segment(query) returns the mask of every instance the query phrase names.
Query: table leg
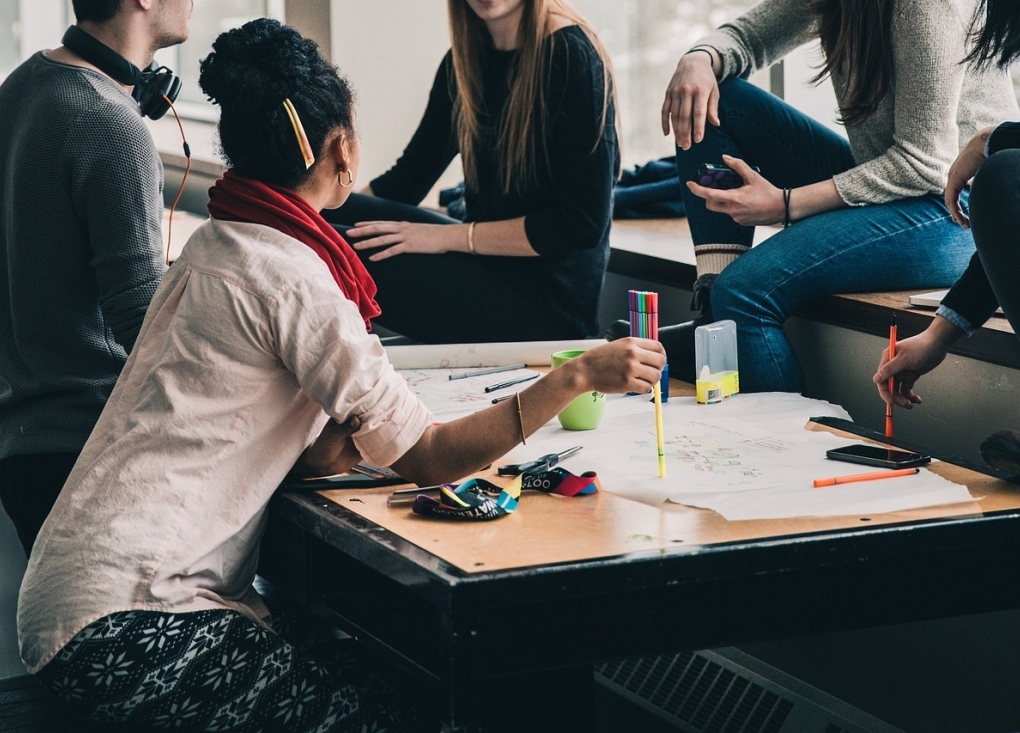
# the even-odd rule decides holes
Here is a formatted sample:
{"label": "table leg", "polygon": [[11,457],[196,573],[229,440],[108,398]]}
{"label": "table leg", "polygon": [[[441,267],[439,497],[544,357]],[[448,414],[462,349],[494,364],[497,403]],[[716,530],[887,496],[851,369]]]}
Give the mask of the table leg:
{"label": "table leg", "polygon": [[444,733],[513,733],[554,731],[558,733],[590,733],[594,728],[594,672],[592,664],[470,681],[450,691],[450,708],[446,717]]}

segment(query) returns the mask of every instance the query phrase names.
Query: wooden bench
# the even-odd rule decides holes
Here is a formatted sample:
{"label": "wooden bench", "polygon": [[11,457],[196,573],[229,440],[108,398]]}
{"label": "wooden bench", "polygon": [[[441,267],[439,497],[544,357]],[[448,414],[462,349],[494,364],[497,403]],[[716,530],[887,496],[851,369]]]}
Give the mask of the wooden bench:
{"label": "wooden bench", "polygon": [[[696,277],[693,245],[686,219],[614,221],[611,236],[611,251],[609,272],[654,284],[690,290]],[[891,317],[895,314],[901,336],[911,335],[924,330],[934,317],[934,310],[909,306],[909,296],[923,291],[902,291],[856,294],[838,294],[821,299],[796,314],[800,317],[887,338]],[[1020,343],[1005,317],[995,316],[970,337],[959,340],[951,349],[951,353],[997,365],[1020,369]],[[779,230],[759,227],[758,242]]]}
{"label": "wooden bench", "polygon": [[94,724],[84,721],[70,713],[62,703],[46,690],[35,676],[24,675],[0,679],[0,731],[7,733],[151,733],[152,728],[109,724]]}
{"label": "wooden bench", "polygon": [[[696,277],[694,252],[687,219],[615,220],[612,228],[608,273],[666,289],[690,290]],[[919,291],[835,295],[827,297],[796,314],[800,317],[877,336],[887,336],[891,317],[895,312],[902,336],[911,335],[924,329],[934,316],[934,311],[914,308],[909,305],[908,296]],[[971,337],[957,341],[950,353],[997,365],[1020,369],[1020,344],[1005,318],[994,317]],[[182,214],[180,225],[174,232],[174,250],[179,251],[198,220],[204,219],[208,188],[223,171],[222,163],[194,161],[180,209],[198,217]],[[161,156],[165,175],[165,195],[176,194],[186,162],[182,156],[164,152]],[[606,297],[601,316],[604,323],[626,316],[626,296],[615,292]],[[667,299],[660,320],[666,323],[684,317],[685,309],[672,313]],[[763,241],[780,229],[772,227],[758,227],[755,242]]]}

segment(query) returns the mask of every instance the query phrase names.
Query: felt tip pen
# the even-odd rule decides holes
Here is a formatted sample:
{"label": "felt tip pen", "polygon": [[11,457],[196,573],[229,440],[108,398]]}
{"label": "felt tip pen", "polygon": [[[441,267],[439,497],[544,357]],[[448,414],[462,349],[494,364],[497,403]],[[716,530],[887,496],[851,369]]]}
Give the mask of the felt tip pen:
{"label": "felt tip pen", "polygon": [[526,368],[527,364],[522,363],[489,368],[449,375],[448,380],[454,380],[508,371]]}
{"label": "felt tip pen", "polygon": [[434,485],[436,486],[418,487],[410,489],[403,489],[392,492],[387,499],[387,504],[391,506],[400,504],[413,503],[416,497],[420,494],[428,494],[430,495],[438,493],[443,487],[443,485]]}
{"label": "felt tip pen", "polygon": [[489,386],[484,388],[484,392],[488,393],[511,386],[532,380],[538,378],[540,374],[531,375],[504,382]]}
{"label": "felt tip pen", "polygon": [[918,474],[921,469],[915,467],[879,472],[818,479],[813,480],[813,485],[815,488],[847,483],[873,480],[905,476]]}
{"label": "felt tip pen", "polygon": [[492,399],[492,404],[497,404],[503,401],[513,398],[516,394],[511,394],[503,396]]}
{"label": "felt tip pen", "polygon": [[[892,398],[896,390],[895,375],[888,379],[888,389],[890,393],[890,402],[886,405],[885,426],[885,435],[887,439],[893,439],[893,410],[894,402]],[[895,315],[893,315],[890,327],[888,357],[890,361],[896,356],[897,336],[897,328]]]}

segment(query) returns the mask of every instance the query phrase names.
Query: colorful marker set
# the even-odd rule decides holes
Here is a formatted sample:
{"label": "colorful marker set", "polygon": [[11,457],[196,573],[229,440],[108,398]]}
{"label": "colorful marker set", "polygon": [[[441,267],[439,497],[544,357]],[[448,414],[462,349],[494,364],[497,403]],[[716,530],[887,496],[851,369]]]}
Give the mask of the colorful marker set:
{"label": "colorful marker set", "polygon": [[[652,292],[630,290],[628,294],[629,298],[629,309],[631,332],[631,336],[658,340],[658,293]],[[660,477],[666,477],[666,469],[664,447],[664,433],[662,417],[662,391],[660,382],[656,382],[653,389],[656,425],[658,469]]]}
{"label": "colorful marker set", "polygon": [[654,292],[630,290],[628,293],[631,335],[637,337],[658,340],[658,293]]}

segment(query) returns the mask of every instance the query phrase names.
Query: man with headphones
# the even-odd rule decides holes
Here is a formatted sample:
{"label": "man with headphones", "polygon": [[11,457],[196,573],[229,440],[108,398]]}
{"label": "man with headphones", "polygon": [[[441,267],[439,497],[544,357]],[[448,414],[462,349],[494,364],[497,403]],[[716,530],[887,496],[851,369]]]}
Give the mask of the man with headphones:
{"label": "man with headphones", "polygon": [[72,0],[77,23],[69,29],[60,48],[37,53],[12,72],[0,88],[0,499],[14,523],[27,554],[105,403],[132,348],[147,306],[165,270],[162,240],[162,166],[143,116],[162,117],[180,89],[180,82],[167,68],[152,65],[155,50],[186,41],[193,0]]}

